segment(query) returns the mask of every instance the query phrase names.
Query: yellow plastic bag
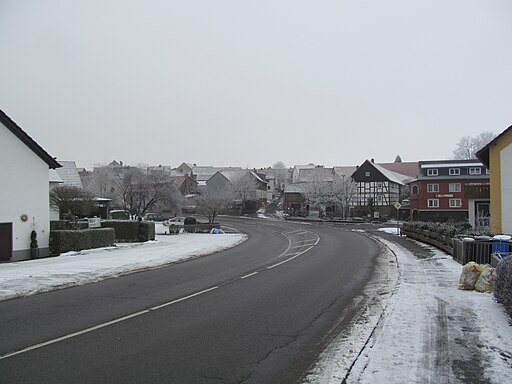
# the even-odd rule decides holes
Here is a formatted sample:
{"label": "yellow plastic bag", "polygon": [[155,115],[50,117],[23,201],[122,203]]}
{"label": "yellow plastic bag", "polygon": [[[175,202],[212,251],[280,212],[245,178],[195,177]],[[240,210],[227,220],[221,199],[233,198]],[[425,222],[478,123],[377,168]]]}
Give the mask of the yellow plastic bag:
{"label": "yellow plastic bag", "polygon": [[463,269],[459,281],[459,289],[468,290],[475,290],[475,285],[482,271],[484,270],[485,266],[474,262],[469,262],[463,266]]}
{"label": "yellow plastic bag", "polygon": [[492,293],[494,291],[496,276],[496,269],[489,265],[485,265],[485,267],[481,273],[475,285],[475,289],[480,292],[488,293]]}

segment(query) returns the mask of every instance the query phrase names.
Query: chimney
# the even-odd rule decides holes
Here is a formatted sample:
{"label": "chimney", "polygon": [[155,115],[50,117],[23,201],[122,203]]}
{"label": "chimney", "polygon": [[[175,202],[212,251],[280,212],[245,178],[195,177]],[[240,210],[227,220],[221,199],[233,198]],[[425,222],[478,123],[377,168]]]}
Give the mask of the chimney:
{"label": "chimney", "polygon": [[372,158],[371,161],[371,163],[374,163],[374,158]]}

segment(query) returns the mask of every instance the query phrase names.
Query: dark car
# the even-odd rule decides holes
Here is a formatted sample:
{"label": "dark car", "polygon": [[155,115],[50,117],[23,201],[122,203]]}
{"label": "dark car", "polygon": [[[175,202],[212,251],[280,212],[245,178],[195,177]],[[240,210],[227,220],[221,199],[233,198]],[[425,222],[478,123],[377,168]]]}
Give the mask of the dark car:
{"label": "dark car", "polygon": [[165,221],[165,219],[161,214],[155,213],[146,213],[144,216],[144,220],[147,221],[152,221],[161,222]]}

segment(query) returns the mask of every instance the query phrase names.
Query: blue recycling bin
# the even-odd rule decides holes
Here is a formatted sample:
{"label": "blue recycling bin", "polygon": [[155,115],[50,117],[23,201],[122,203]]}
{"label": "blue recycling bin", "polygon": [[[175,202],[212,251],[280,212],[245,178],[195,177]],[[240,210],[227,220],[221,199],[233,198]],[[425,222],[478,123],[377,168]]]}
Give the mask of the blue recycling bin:
{"label": "blue recycling bin", "polygon": [[497,235],[492,238],[493,245],[492,243],[492,252],[495,253],[506,253],[506,254],[510,253],[510,248],[512,237],[508,235]]}

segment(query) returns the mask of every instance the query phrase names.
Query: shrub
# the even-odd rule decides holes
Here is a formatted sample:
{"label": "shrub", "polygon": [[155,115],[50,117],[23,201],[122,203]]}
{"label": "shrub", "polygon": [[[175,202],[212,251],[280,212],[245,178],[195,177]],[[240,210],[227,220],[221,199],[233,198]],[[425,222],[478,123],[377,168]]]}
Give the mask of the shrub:
{"label": "shrub", "polygon": [[144,242],[150,240],[154,240],[155,236],[155,226],[154,222],[148,222],[128,220],[108,220],[100,222],[103,228],[115,228],[115,238],[116,242]]}
{"label": "shrub", "polygon": [[114,244],[115,236],[115,232],[113,228],[101,228],[97,229],[75,230],[58,230],[50,232],[50,255],[57,255],[70,251],[78,251],[95,248],[110,246]]}
{"label": "shrub", "polygon": [[187,225],[192,225],[197,223],[197,222],[196,218],[192,217],[186,217],[184,221],[184,224]]}
{"label": "shrub", "polygon": [[132,242],[138,240],[138,221],[122,220],[109,220],[107,221],[102,221],[101,224],[102,228],[114,228],[115,232],[115,242]]}
{"label": "shrub", "polygon": [[210,233],[210,231],[214,228],[220,228],[220,224],[218,223],[209,224],[207,223],[196,223],[198,224],[185,225],[184,227],[185,231],[189,232],[190,233]]}
{"label": "shrub", "polygon": [[503,304],[510,318],[512,319],[512,257],[508,257],[508,258],[500,262],[497,267],[496,274],[495,290],[494,294],[498,302]]}

